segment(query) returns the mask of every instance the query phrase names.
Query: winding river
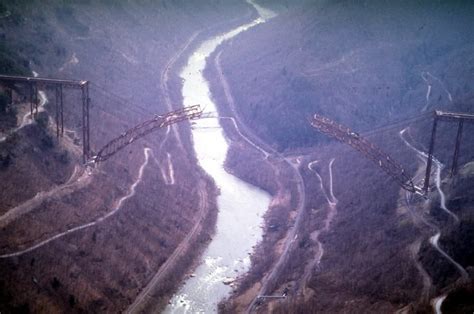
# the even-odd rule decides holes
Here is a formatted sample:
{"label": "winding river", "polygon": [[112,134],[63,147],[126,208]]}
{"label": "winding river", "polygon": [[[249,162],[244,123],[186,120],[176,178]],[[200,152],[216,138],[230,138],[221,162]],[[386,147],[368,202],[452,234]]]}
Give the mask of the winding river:
{"label": "winding river", "polygon": [[[204,253],[200,264],[193,275],[188,279],[171,301],[165,312],[170,313],[203,313],[216,312],[218,303],[224,298],[228,296],[231,290],[230,282],[238,276],[248,271],[250,264],[250,254],[262,235],[261,225],[263,221],[263,215],[269,206],[270,200],[269,194],[235,177],[224,170],[224,163],[228,148],[228,142],[219,123],[219,118],[196,120],[193,131],[194,148],[200,164],[205,171],[213,177],[220,191],[217,201],[219,210],[215,236]],[[183,106],[200,104],[205,108],[205,112],[217,112],[216,106],[212,101],[208,83],[202,74],[206,64],[206,60],[222,43],[259,24],[274,16],[274,13],[255,4],[249,0],[249,4],[254,6],[260,17],[253,21],[205,41],[193,52],[180,74],[183,81]]]}

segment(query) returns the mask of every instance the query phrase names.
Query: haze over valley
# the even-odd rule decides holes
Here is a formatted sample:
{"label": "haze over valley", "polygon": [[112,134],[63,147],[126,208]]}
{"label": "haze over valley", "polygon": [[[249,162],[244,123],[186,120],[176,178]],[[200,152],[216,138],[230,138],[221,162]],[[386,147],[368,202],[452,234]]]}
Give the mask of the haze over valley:
{"label": "haze over valley", "polygon": [[474,237],[474,33],[474,4],[469,1],[349,1],[276,0],[44,1],[1,1],[0,6],[0,313],[126,312],[131,313],[469,313],[474,311],[474,252],[471,244]]}

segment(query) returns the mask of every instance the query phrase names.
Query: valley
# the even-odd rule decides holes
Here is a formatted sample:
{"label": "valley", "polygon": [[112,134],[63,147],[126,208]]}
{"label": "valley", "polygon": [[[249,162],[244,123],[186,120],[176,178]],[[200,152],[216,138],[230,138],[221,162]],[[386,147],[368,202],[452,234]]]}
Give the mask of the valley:
{"label": "valley", "polygon": [[376,164],[352,148],[327,137],[310,125],[314,113],[350,127],[353,140],[367,139],[403,166],[404,172],[418,187],[423,185],[435,110],[473,114],[474,37],[471,33],[474,6],[468,1],[426,3],[407,1],[395,3],[368,1],[200,1],[156,1],[103,1],[78,3],[53,1],[47,4],[31,1],[0,5],[0,74],[88,80],[90,84],[91,157],[109,141],[146,120],[186,106],[200,105],[204,112],[200,119],[172,124],[135,141],[104,162],[83,164],[80,92],[64,92],[64,137],[56,137],[54,89],[38,85],[39,113],[31,119],[27,86],[3,84],[0,93],[6,98],[10,89],[15,95],[0,113],[0,313],[116,312],[329,313],[472,313],[474,255],[471,247],[473,232],[474,147],[471,140],[474,124],[464,123],[457,174],[450,174],[457,124],[439,121],[429,191],[425,196],[405,191]]}

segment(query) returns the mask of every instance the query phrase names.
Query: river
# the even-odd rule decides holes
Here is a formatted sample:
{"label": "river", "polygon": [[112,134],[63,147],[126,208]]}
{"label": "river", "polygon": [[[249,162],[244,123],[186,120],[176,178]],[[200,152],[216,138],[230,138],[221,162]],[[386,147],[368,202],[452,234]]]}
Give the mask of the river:
{"label": "river", "polygon": [[[220,191],[217,201],[219,210],[215,235],[201,258],[201,262],[192,276],[184,284],[173,298],[164,312],[169,313],[208,313],[217,311],[217,304],[231,292],[230,282],[238,276],[248,271],[250,264],[250,255],[253,251],[253,247],[262,239],[262,233],[263,215],[267,209],[271,198],[269,194],[241,180],[226,172],[224,168],[224,163],[229,145],[219,122],[219,118],[196,120],[192,133],[194,142],[194,148],[200,165],[209,175],[213,177]],[[182,93],[184,106],[199,104],[205,107],[205,112],[217,112],[216,106],[211,98],[208,81],[204,77],[202,73],[206,65],[206,58],[212,54],[222,43],[255,26],[264,22],[276,14],[248,1],[258,12],[260,17],[250,23],[240,26],[225,33],[204,41],[191,55],[186,66],[182,69],[180,76],[183,81]]]}

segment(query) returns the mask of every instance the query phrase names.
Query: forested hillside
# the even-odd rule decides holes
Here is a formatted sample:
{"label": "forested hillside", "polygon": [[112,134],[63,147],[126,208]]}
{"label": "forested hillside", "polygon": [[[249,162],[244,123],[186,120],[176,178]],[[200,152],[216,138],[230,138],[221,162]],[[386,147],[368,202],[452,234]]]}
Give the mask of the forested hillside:
{"label": "forested hillside", "polygon": [[[306,121],[316,112],[352,127],[358,131],[368,130],[393,120],[416,115],[423,111],[436,109],[472,111],[472,107],[467,103],[474,95],[472,84],[474,69],[474,34],[468,30],[474,28],[474,6],[468,1],[421,2],[409,1],[386,2],[382,1],[332,1],[324,2],[302,1],[286,10],[287,2],[282,1],[278,6],[275,2],[267,3],[282,10],[279,17],[234,41],[232,49],[224,50],[221,57],[222,66],[239,106],[238,111],[244,120],[264,139],[280,149],[302,147],[315,144],[323,137],[314,134]],[[427,100],[428,85],[431,89]]]}
{"label": "forested hillside", "polygon": [[[33,121],[29,115],[29,95],[27,85],[15,87],[16,101],[4,100],[5,110],[0,110],[0,224],[0,312],[34,312],[53,313],[76,312],[121,312],[127,308],[169,258],[193,228],[198,231],[190,238],[189,247],[174,259],[156,291],[157,297],[149,300],[155,309],[164,306],[212,233],[216,215],[216,189],[211,180],[198,166],[193,155],[189,127],[184,126],[175,134],[162,130],[132,145],[103,164],[88,169],[81,163],[82,130],[81,93],[76,90],[64,89],[65,136],[56,140],[54,120],[55,90],[39,83],[42,113]],[[225,26],[252,18],[247,4],[237,1],[200,1],[199,8],[191,1],[25,1],[3,1],[0,6],[0,74],[14,74],[90,81],[91,110],[90,117],[92,155],[109,141],[137,123],[171,110],[169,106],[181,107],[180,84],[177,74],[186,56],[184,50],[198,35],[207,36]],[[170,97],[168,105],[165,99],[165,93]]]}
{"label": "forested hillside", "polygon": [[[465,124],[460,161],[461,174],[451,179],[449,172],[458,123],[439,123],[434,154],[439,161],[432,170],[432,188],[424,199],[404,191],[379,167],[383,160],[372,162],[363,155],[318,133],[310,124],[312,114],[317,113],[346,125],[361,134],[399,120],[425,115],[422,120],[408,120],[382,132],[373,132],[368,138],[402,165],[416,184],[422,184],[426,158],[421,151],[427,151],[432,125],[432,109],[473,113],[474,91],[474,36],[472,32],[474,5],[468,1],[317,1],[258,1],[278,11],[278,16],[235,39],[215,55],[207,75],[223,114],[235,114],[251,134],[283,153],[298,169],[304,181],[304,222],[294,238],[288,239],[293,245],[291,260],[282,267],[281,276],[265,292],[271,295],[289,295],[285,301],[274,302],[262,298],[255,307],[261,312],[381,313],[402,310],[408,313],[429,312],[440,297],[447,297],[442,310],[463,311],[472,310],[472,250],[465,246],[472,241],[473,204],[466,189],[472,185],[472,164],[474,148],[470,140],[474,130],[472,125]],[[263,263],[256,258],[256,266],[233,296],[221,306],[225,312],[248,310],[250,295],[259,290],[266,277],[254,279],[265,270],[271,272],[277,261]],[[268,247],[279,230],[268,221],[259,259],[269,258]],[[233,163],[235,152],[229,156],[234,171],[251,179],[255,177],[248,169],[252,163]],[[459,261],[459,267],[448,260],[441,251]],[[281,244],[275,244],[273,252],[281,252]]]}

